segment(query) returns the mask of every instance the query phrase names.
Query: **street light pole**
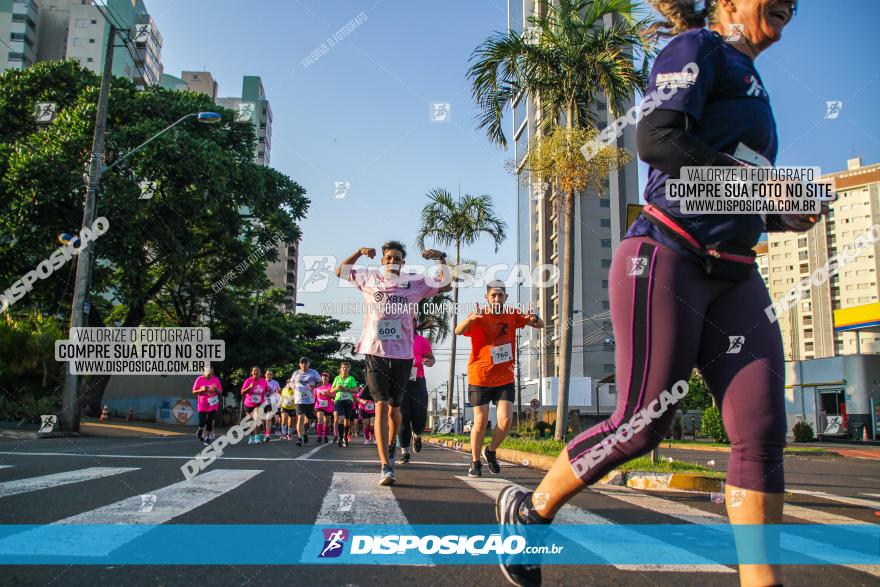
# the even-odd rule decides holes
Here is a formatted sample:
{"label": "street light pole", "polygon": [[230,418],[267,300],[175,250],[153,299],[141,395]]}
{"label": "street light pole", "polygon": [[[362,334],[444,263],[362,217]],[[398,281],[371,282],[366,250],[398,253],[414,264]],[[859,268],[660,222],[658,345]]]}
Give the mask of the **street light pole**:
{"label": "street light pole", "polygon": [[[96,215],[96,197],[102,171],[105,146],[105,137],[116,32],[116,28],[110,24],[107,40],[104,67],[98,101],[82,227],[91,231]],[[82,327],[87,324],[85,308],[86,300],[90,288],[94,243],[87,243],[82,246],[78,255],[70,324],[71,328]],[[79,388],[79,375],[71,374],[71,367],[65,371],[65,380],[62,396],[62,410],[60,416],[60,429],[69,432],[78,432],[80,421]]]}

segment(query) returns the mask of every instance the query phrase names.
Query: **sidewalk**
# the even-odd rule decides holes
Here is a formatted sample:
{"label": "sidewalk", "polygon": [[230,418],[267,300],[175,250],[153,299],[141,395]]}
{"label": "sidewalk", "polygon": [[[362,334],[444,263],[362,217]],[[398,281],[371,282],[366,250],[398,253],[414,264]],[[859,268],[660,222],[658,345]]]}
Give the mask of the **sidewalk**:
{"label": "sidewalk", "polygon": [[[843,457],[880,459],[880,447],[868,445],[834,443],[824,442],[813,442],[811,443],[791,443],[786,446],[787,453],[797,453],[798,449],[820,449]],[[661,449],[706,451],[711,452],[730,452],[730,447],[704,446],[697,444],[677,444],[664,440],[660,445]],[[805,451],[798,456],[810,456],[810,451]]]}

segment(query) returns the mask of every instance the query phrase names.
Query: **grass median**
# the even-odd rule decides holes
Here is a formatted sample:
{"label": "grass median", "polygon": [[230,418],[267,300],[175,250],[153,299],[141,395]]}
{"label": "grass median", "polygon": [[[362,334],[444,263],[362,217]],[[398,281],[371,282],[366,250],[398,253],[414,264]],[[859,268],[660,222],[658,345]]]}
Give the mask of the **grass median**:
{"label": "grass median", "polygon": [[[716,478],[725,478],[725,473],[696,464],[678,461],[663,460],[657,463],[651,463],[649,457],[645,456],[627,462],[617,467],[621,471],[630,472],[634,471],[660,473],[697,473]],[[502,443],[500,448],[535,454],[551,456],[556,456],[564,449],[565,443],[552,439],[539,439],[516,437],[508,437]],[[456,434],[435,435],[427,434],[423,438],[443,441],[460,442],[469,445],[470,437],[466,435]],[[484,445],[489,444],[489,437],[484,440]]]}

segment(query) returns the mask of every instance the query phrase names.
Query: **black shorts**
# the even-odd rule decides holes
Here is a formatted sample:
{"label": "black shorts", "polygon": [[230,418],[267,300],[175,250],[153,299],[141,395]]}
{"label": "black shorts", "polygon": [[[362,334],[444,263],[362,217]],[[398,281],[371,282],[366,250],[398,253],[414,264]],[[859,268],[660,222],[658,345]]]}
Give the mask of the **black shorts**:
{"label": "black shorts", "polygon": [[387,402],[393,407],[399,407],[411,373],[413,359],[400,359],[388,358],[367,354],[365,356],[366,386],[372,399],[377,402]]}
{"label": "black shorts", "polygon": [[296,414],[299,416],[305,416],[311,419],[315,419],[314,404],[296,404]]}
{"label": "black shorts", "polygon": [[296,415],[296,408],[294,407],[292,408],[283,408],[281,409],[282,413],[287,415],[290,417],[292,417]]}
{"label": "black shorts", "polygon": [[334,409],[335,413],[341,418],[348,419],[352,419],[354,413],[353,404],[353,400],[338,400],[335,402]]}
{"label": "black shorts", "polygon": [[491,387],[487,386],[468,385],[468,400],[471,406],[480,406],[487,405],[492,401],[497,406],[500,401],[504,401],[515,402],[516,392],[514,383]]}
{"label": "black shorts", "polygon": [[218,418],[217,419],[218,410],[214,410],[210,411],[202,411],[198,412],[199,424],[199,428],[203,428],[207,427],[213,429],[217,422]]}

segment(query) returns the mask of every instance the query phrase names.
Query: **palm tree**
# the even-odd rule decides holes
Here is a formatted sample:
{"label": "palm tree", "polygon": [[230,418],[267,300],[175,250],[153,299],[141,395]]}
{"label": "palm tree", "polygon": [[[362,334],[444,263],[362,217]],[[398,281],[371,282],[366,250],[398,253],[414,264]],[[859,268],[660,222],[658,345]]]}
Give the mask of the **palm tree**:
{"label": "palm tree", "polygon": [[[503,130],[503,110],[523,93],[540,101],[541,112],[539,132],[568,147],[559,149],[564,160],[558,161],[556,172],[551,174],[562,194],[561,232],[563,237],[560,314],[559,383],[556,438],[562,441],[567,429],[568,393],[570,383],[574,284],[574,218],[576,193],[604,178],[615,163],[621,163],[614,147],[610,163],[579,174],[584,183],[567,180],[560,170],[571,169],[571,146],[574,141],[581,140],[599,120],[590,107],[602,93],[608,98],[610,120],[614,111],[620,113],[638,89],[645,91],[649,61],[654,52],[649,19],[634,18],[640,7],[638,0],[553,0],[541,4],[542,14],[528,18],[531,27],[526,36],[515,32],[497,33],[485,40],[472,54],[468,75],[472,82],[472,94],[481,111],[477,128],[485,129],[491,141],[506,148],[507,140]],[[637,53],[644,57],[642,70],[635,69],[633,57]]]}
{"label": "palm tree", "polygon": [[444,341],[451,331],[450,325],[451,313],[449,304],[452,300],[448,293],[440,293],[419,301],[417,319],[418,324],[417,329],[423,333],[427,332],[427,337],[434,346]]}
{"label": "palm tree", "polygon": [[[506,224],[495,215],[491,197],[487,195],[473,196],[466,194],[455,197],[445,189],[435,188],[427,194],[429,202],[422,210],[421,223],[417,237],[417,246],[424,250],[426,239],[430,239],[444,247],[455,246],[455,258],[453,267],[461,269],[461,247],[475,244],[483,234],[487,234],[493,239],[496,252],[506,237]],[[446,404],[446,416],[450,418],[452,411],[452,401],[456,362],[456,336],[451,339],[451,357],[449,369],[448,394],[449,400]],[[459,289],[453,285],[452,326],[453,333],[457,325],[457,309],[459,301]]]}

